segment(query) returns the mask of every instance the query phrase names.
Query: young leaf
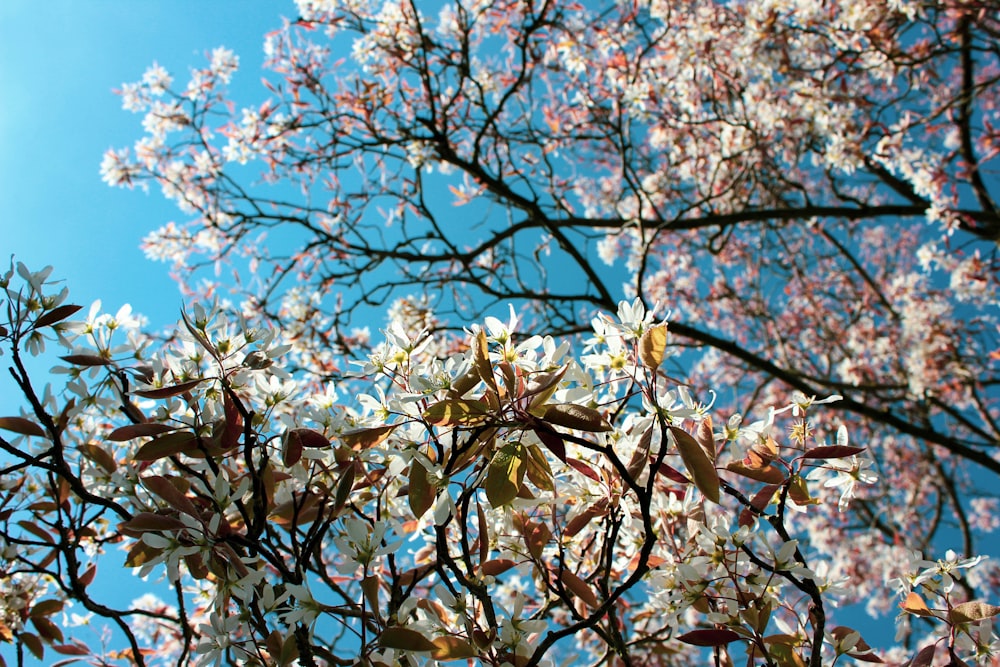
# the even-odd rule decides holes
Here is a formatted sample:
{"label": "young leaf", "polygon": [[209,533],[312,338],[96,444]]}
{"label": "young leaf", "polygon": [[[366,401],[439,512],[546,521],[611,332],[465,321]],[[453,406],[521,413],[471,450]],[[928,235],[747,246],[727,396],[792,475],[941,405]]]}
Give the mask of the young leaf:
{"label": "young leaf", "polygon": [[812,448],[802,454],[802,458],[807,459],[832,459],[845,458],[859,454],[865,451],[864,447],[833,445],[831,446],[823,446]]}
{"label": "young leaf", "polygon": [[34,328],[40,328],[60,322],[80,310],[83,306],[66,304],[58,307],[44,314],[37,319],[34,324]]}
{"label": "young leaf", "polygon": [[198,441],[197,435],[187,430],[167,433],[151,440],[142,445],[133,455],[133,459],[137,461],[154,461],[182,453],[191,453],[197,449]]}
{"label": "young leaf", "polygon": [[952,623],[966,623],[979,621],[988,618],[992,617],[1000,613],[1000,606],[996,606],[977,601],[971,601],[958,604],[951,609],[949,613],[949,618]]}
{"label": "young leaf", "polygon": [[145,390],[137,390],[133,394],[146,398],[157,399],[168,398],[186,393],[205,380],[202,378],[183,382],[175,385],[160,387],[155,389]]}
{"label": "young leaf", "polygon": [[598,411],[591,408],[575,404],[550,404],[545,406],[540,416],[546,422],[567,428],[590,432],[605,432],[610,431],[614,428]]}
{"label": "young leaf", "polygon": [[426,652],[435,651],[438,647],[430,640],[420,633],[414,630],[399,626],[393,626],[385,629],[379,637],[379,643],[382,647],[406,651],[421,652]]}
{"label": "young leaf", "polygon": [[911,591],[900,605],[904,611],[921,617],[934,616],[936,615],[930,610],[921,596],[915,592]]}
{"label": "young leaf", "polygon": [[758,481],[770,484],[781,484],[785,479],[785,474],[781,470],[770,464],[760,468],[751,468],[744,465],[739,461],[732,461],[726,465],[727,470],[748,478]]}
{"label": "young leaf", "polygon": [[75,354],[71,355],[60,356],[59,358],[73,365],[86,367],[111,365],[111,361],[98,355]]}
{"label": "young leaf", "polygon": [[385,440],[398,425],[398,423],[344,433],[339,436],[342,441],[348,446],[357,450],[364,450],[376,446]]}
{"label": "young leaf", "polygon": [[560,579],[567,589],[592,609],[596,609],[600,604],[595,594],[590,586],[578,576],[569,570],[563,569],[560,575]]}
{"label": "young leaf", "polygon": [[742,639],[740,635],[733,631],[728,629],[698,629],[686,633],[676,638],[682,642],[697,646],[710,647],[721,646]]}
{"label": "young leaf", "polygon": [[489,465],[486,479],[484,484],[487,497],[492,507],[497,508],[508,504],[516,497],[525,477],[524,452],[523,446],[513,443],[508,443],[497,451]]}
{"label": "young leaf", "polygon": [[178,427],[161,423],[142,423],[138,424],[131,424],[114,429],[107,437],[108,440],[115,442],[124,442],[135,438],[142,437],[156,436],[165,433],[177,430]]}
{"label": "young leaf", "polygon": [[691,435],[679,428],[671,426],[669,431],[673,436],[682,459],[696,487],[712,502],[719,503],[720,499],[720,481],[714,465],[701,446]]}
{"label": "young leaf", "polygon": [[433,506],[436,498],[435,488],[429,483],[427,471],[415,457],[411,462],[409,474],[408,499],[411,510],[416,518],[421,518],[428,509]]}
{"label": "young leaf", "polygon": [[0,417],[0,429],[11,431],[23,435],[41,437],[45,437],[45,432],[39,425],[28,419],[21,417],[14,416],[12,417]]}
{"label": "young leaf", "polygon": [[432,652],[432,659],[440,661],[476,658],[480,654],[468,641],[456,636],[441,636],[435,638],[432,642],[436,647]]}
{"label": "young leaf", "polygon": [[456,399],[446,399],[430,406],[423,414],[424,419],[436,426],[473,425],[483,423],[489,415],[489,409],[487,405],[478,400]]}
{"label": "young leaf", "polygon": [[639,354],[640,362],[646,367],[653,370],[657,369],[661,364],[663,360],[666,347],[667,335],[667,325],[665,323],[652,326],[645,331],[639,341]]}

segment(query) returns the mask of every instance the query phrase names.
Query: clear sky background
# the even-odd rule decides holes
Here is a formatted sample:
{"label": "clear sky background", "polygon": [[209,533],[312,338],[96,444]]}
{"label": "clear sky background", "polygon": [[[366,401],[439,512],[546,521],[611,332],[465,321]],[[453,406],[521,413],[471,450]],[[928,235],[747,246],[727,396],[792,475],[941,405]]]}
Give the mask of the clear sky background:
{"label": "clear sky background", "polygon": [[[261,80],[264,33],[281,26],[281,16],[295,18],[295,3],[287,0],[0,0],[0,272],[6,271],[11,254],[34,270],[53,264],[53,277],[63,278],[70,289],[70,301],[86,306],[100,298],[106,311],[114,312],[126,302],[147,316],[156,330],[177,321],[183,299],[168,274],[169,266],[146,259],[139,247],[142,237],[169,220],[181,219],[183,214],[154,187],[148,192],[110,188],[101,179],[98,167],[107,148],[129,146],[142,135],[142,115],[124,111],[114,89],[139,79],[154,60],[168,69],[183,87],[190,68],[204,66],[212,49],[224,45],[239,54],[242,63],[230,89],[239,104],[259,103],[265,96]],[[0,357],[0,415],[17,414],[20,403]],[[142,585],[119,573],[104,580],[125,603],[143,592]],[[10,645],[3,645],[0,654],[14,665]],[[96,635],[80,632],[80,639],[91,641]],[[47,650],[45,665],[58,659]]]}
{"label": "clear sky background", "polygon": [[[124,83],[138,81],[154,61],[170,70],[179,86],[185,86],[190,68],[206,66],[211,49],[224,45],[239,54],[241,66],[230,89],[239,104],[259,103],[266,96],[261,81],[264,33],[280,27],[282,16],[294,18],[297,10],[292,0],[49,0],[0,0],[0,271],[6,271],[11,254],[34,270],[53,264],[53,277],[65,278],[72,302],[86,306],[100,298],[106,311],[115,312],[125,302],[149,318],[151,328],[158,329],[177,321],[183,299],[168,274],[170,266],[146,259],[139,247],[142,237],[167,221],[183,219],[183,214],[153,186],[147,192],[108,187],[101,179],[98,167],[107,148],[131,146],[142,134],[142,115],[124,111],[114,90]],[[0,413],[12,412],[11,382],[0,380]]]}

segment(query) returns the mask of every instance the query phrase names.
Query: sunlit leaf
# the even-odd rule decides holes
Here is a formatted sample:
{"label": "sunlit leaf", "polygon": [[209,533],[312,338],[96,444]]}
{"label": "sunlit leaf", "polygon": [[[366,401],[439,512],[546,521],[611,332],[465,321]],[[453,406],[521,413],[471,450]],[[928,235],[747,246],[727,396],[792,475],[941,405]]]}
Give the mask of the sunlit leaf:
{"label": "sunlit leaf", "polygon": [[522,483],[526,472],[524,462],[524,447],[516,443],[508,443],[496,452],[489,465],[484,486],[490,505],[495,508],[501,507],[510,503],[517,495]]}
{"label": "sunlit leaf", "polygon": [[591,432],[605,432],[613,430],[613,426],[595,409],[575,404],[549,404],[545,406],[539,417],[548,423],[572,429]]}
{"label": "sunlit leaf", "polygon": [[424,419],[431,424],[439,426],[470,425],[481,424],[489,415],[489,407],[479,400],[455,399],[446,399],[430,406],[423,414]]}
{"label": "sunlit leaf", "polygon": [[497,576],[513,568],[518,564],[514,561],[509,559],[495,559],[483,562],[480,568],[483,574],[489,576]]}
{"label": "sunlit leaf", "polygon": [[739,461],[732,461],[726,465],[726,470],[757,481],[772,484],[781,484],[785,479],[785,473],[781,470],[770,464],[760,468],[749,468]]}
{"label": "sunlit leaf", "polygon": [[411,510],[416,518],[421,518],[434,504],[436,497],[436,488],[429,483],[427,470],[415,457],[410,464],[408,492],[408,499]]}
{"label": "sunlit leaf", "polygon": [[422,634],[414,630],[399,626],[394,626],[384,629],[379,638],[379,645],[386,648],[417,652],[428,652],[436,650],[438,647],[429,639]]}
{"label": "sunlit leaf", "polygon": [[399,424],[386,425],[344,433],[339,436],[342,441],[351,448],[363,450],[376,446],[386,439]]}
{"label": "sunlit leaf", "polygon": [[667,335],[667,325],[665,323],[649,327],[642,335],[639,342],[639,358],[641,363],[646,367],[655,370],[660,366],[663,360],[666,347]]}
{"label": "sunlit leaf", "polygon": [[559,574],[560,580],[567,589],[593,610],[600,606],[599,602],[593,590],[587,583],[574,573],[564,568]]}
{"label": "sunlit leaf", "polygon": [[718,503],[720,499],[720,481],[714,465],[698,442],[687,432],[677,427],[672,426],[669,431],[673,436],[680,455],[696,487],[712,502]]}
{"label": "sunlit leaf", "polygon": [[436,647],[432,652],[432,659],[442,661],[461,659],[466,659],[478,657],[479,653],[468,641],[459,637],[451,636],[443,636],[435,638],[432,642]]}
{"label": "sunlit leaf", "polygon": [[956,605],[949,611],[949,618],[952,623],[964,623],[975,622],[992,617],[1000,613],[1000,606],[996,606],[978,601],[970,601]]}

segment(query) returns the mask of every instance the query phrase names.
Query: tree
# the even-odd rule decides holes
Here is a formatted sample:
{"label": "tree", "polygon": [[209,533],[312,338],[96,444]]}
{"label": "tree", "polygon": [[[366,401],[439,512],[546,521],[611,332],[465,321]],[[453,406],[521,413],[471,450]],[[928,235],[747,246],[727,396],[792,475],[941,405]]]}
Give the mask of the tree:
{"label": "tree", "polygon": [[[190,218],[149,235],[148,254],[171,262],[192,297],[216,297],[232,286],[237,303],[200,307],[162,348],[138,334],[120,351],[105,340],[127,316],[62,325],[73,314],[41,299],[45,276],[22,270],[27,292],[7,288],[14,309],[5,333],[31,413],[0,424],[35,441],[29,455],[5,439],[10,472],[36,470],[48,480],[9,490],[8,543],[37,549],[11,566],[52,575],[72,597],[129,629],[129,619],[88,597],[78,549],[124,539],[132,565],[166,569],[178,592],[177,611],[157,610],[154,638],[174,637],[182,663],[193,645],[207,658],[313,662],[431,657],[538,664],[572,632],[595,657],[680,664],[692,658],[676,644],[747,649],[750,663],[817,665],[842,653],[867,655],[855,632],[828,627],[829,599],[862,600],[884,613],[901,591],[906,617],[937,618],[940,642],[905,639],[922,665],[938,650],[975,657],[992,650],[990,622],[997,570],[974,555],[994,526],[997,425],[996,244],[1000,231],[995,195],[998,5],[988,2],[606,2],[590,9],[568,2],[466,2],[420,11],[411,3],[300,2],[299,18],[267,36],[270,99],[236,113],[224,92],[238,60],[221,48],[181,91],[160,67],[122,90],[125,108],[145,113],[146,135],[131,149],[108,151],[101,169],[112,185],[159,184]],[[53,326],[71,350],[73,405],[35,392],[17,356]],[[389,305],[388,341],[373,348],[359,322]],[[59,639],[46,621],[57,602],[20,606],[42,639]],[[207,591],[204,625],[189,621],[191,577]],[[363,394],[361,406],[337,408],[330,380]],[[487,314],[510,301],[518,311],[506,325]],[[656,302],[672,309],[666,329],[649,317]],[[229,287],[203,269],[225,265],[234,273]],[[396,546],[405,535],[426,543],[417,553]],[[836,397],[813,425],[816,397]],[[347,653],[332,638],[338,632],[354,634]],[[362,363],[361,379],[345,373],[348,358]],[[941,553],[954,527],[958,552]],[[143,648],[131,630],[131,656]]]}

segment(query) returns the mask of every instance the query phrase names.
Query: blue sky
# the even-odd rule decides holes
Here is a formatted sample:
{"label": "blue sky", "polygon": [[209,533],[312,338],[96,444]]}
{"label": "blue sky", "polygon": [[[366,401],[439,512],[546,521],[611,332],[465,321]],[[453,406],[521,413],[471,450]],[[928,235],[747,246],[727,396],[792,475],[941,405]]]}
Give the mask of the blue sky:
{"label": "blue sky", "polygon": [[[112,90],[139,78],[154,60],[170,70],[183,85],[190,67],[204,65],[207,52],[225,45],[241,56],[241,68],[231,88],[240,103],[262,100],[261,72],[263,35],[281,24],[281,16],[295,16],[294,3],[269,0],[54,0],[42,3],[26,0],[1,0],[0,9],[0,134],[0,270],[5,270],[11,254],[34,270],[53,264],[53,276],[67,280],[72,302],[87,306],[97,298],[113,313],[125,302],[149,317],[151,326],[160,328],[177,320],[183,300],[168,274],[168,266],[147,260],[138,246],[143,236],[165,222],[179,218],[182,214],[153,187],[148,193],[109,188],[100,178],[99,167],[105,149],[131,145],[141,134],[141,116],[123,110]],[[0,382],[0,414],[17,414],[19,402],[5,371]],[[126,602],[137,594],[134,581],[118,592]],[[11,661],[10,645],[3,646],[0,653]],[[80,638],[88,641],[95,637],[83,632]],[[47,651],[46,663],[56,659]]]}
{"label": "blue sky", "polygon": [[190,66],[203,66],[207,52],[224,44],[241,57],[241,69],[234,81],[234,92],[240,101],[262,100],[261,72],[263,34],[279,26],[282,15],[295,17],[294,3],[269,0],[170,0],[132,2],[124,0],[58,0],[42,3],[25,0],[0,1],[0,87],[4,92],[0,115],[0,254],[4,267],[12,253],[32,269],[54,264],[54,275],[67,279],[73,301],[86,305],[100,297],[111,312],[126,302],[149,317],[156,326],[175,322],[182,301],[168,274],[168,266],[146,260],[138,246],[145,233],[182,214],[153,187],[148,193],[110,188],[100,180],[99,166],[103,152],[111,147],[130,146],[141,134],[141,116],[123,110],[113,88],[138,79],[154,60],[166,67],[183,86]]}

